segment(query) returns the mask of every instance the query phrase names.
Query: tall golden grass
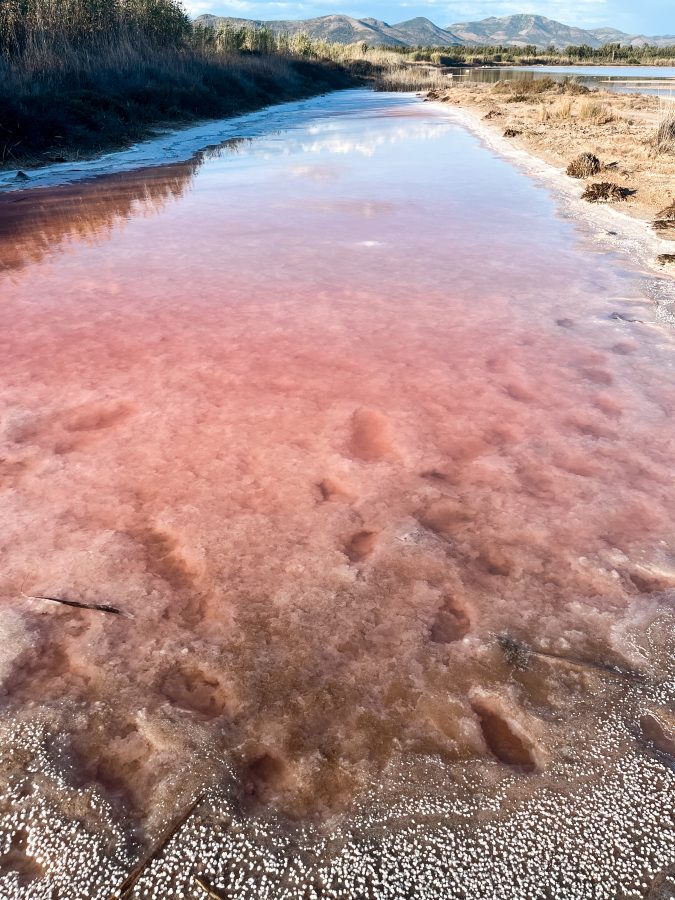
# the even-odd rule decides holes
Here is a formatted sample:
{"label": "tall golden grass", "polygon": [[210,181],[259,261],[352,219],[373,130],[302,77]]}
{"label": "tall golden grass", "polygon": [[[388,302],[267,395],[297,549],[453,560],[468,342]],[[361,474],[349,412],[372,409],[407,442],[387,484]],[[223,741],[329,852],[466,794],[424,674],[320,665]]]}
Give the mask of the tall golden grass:
{"label": "tall golden grass", "polygon": [[291,41],[258,28],[207,30],[193,27],[178,0],[0,0],[0,166],[11,167],[45,163],[79,152],[89,154],[143,137],[152,123],[224,116],[255,109],[273,102],[306,96],[355,83],[353,72],[320,54],[301,35]]}
{"label": "tall golden grass", "polygon": [[675,152],[675,98],[661,98],[660,103],[660,113],[656,136],[656,148],[658,153],[664,153]]}
{"label": "tall golden grass", "polygon": [[192,24],[178,0],[0,0],[0,166],[30,165],[57,160],[74,152],[92,153],[142,137],[152,123],[224,116],[361,82],[366,76],[381,90],[423,90],[446,84],[438,69],[392,52],[359,44],[347,46],[311,40],[304,34],[289,36],[256,26],[205,28]]}
{"label": "tall golden grass", "polygon": [[124,144],[146,135],[151,124],[227,116],[357,83],[367,66],[356,59],[349,64],[347,51],[311,43],[303,34],[290,39],[263,28],[209,29],[194,27],[178,0],[0,0],[0,166],[11,168],[54,161],[79,153],[90,154]]}
{"label": "tall golden grass", "polygon": [[23,55],[46,45],[80,45],[97,39],[111,43],[117,40],[121,33],[125,35],[143,36],[161,44],[175,44],[181,42],[190,34],[192,27],[186,12],[177,0],[3,0],[0,4],[0,51],[13,56]]}
{"label": "tall golden grass", "polygon": [[580,105],[578,113],[578,118],[583,121],[593,125],[603,125],[608,124],[613,121],[614,117],[611,111],[606,104],[595,100],[590,100]]}

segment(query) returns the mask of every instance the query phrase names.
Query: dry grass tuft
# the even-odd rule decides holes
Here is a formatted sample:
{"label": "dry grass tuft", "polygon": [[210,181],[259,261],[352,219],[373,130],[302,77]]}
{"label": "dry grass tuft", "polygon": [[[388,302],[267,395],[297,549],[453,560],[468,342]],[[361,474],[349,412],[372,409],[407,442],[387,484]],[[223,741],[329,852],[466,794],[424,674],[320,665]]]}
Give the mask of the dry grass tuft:
{"label": "dry grass tuft", "polygon": [[574,78],[563,79],[562,86],[563,92],[569,95],[575,96],[582,95],[586,95],[591,93],[591,90],[586,86],[581,84]]}
{"label": "dry grass tuft", "polygon": [[661,114],[656,136],[656,148],[658,153],[666,153],[675,151],[675,103],[671,102],[665,102],[662,107]]}
{"label": "dry grass tuft", "polygon": [[671,203],[669,206],[658,212],[653,223],[653,228],[662,239],[671,240],[675,240],[675,203]]}
{"label": "dry grass tuft", "polygon": [[566,171],[567,175],[574,178],[585,179],[597,174],[601,168],[601,162],[593,153],[583,153],[570,162]]}
{"label": "dry grass tuft", "polygon": [[579,119],[590,124],[599,126],[607,124],[613,121],[614,117],[610,109],[603,103],[596,101],[589,101],[581,105],[579,112]]}
{"label": "dry grass tuft", "polygon": [[522,78],[511,81],[500,81],[495,84],[493,89],[495,93],[505,93],[525,97],[546,93],[552,90],[559,90],[560,86],[553,78],[546,77],[541,79],[533,78]]}
{"label": "dry grass tuft", "polygon": [[590,202],[620,202],[624,201],[631,191],[609,182],[602,182],[600,183],[593,183],[587,186],[581,198]]}
{"label": "dry grass tuft", "polygon": [[656,216],[656,220],[667,221],[671,221],[675,220],[675,203],[671,203],[671,204],[659,212],[658,212]]}
{"label": "dry grass tuft", "polygon": [[567,121],[571,119],[572,115],[572,101],[563,101],[556,105],[553,115],[554,118],[559,121]]}

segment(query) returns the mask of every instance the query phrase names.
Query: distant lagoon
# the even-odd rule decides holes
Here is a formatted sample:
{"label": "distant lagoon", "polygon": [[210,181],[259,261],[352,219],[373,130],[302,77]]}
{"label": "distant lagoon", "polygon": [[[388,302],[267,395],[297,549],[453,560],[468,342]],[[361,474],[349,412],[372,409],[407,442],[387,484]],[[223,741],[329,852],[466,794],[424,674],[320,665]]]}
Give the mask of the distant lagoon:
{"label": "distant lagoon", "polygon": [[523,67],[454,67],[447,70],[455,78],[467,78],[472,81],[490,83],[517,78],[530,79],[553,77],[557,80],[573,77],[586,87],[608,90],[619,93],[637,93],[675,97],[675,67],[639,66],[577,66],[540,65]]}

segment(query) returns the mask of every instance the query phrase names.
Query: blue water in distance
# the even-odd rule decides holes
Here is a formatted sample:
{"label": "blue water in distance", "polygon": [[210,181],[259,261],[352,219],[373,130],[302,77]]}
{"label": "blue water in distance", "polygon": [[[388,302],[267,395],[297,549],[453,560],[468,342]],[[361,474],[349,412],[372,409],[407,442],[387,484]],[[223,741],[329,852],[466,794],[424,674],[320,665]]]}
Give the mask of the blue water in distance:
{"label": "blue water in distance", "polygon": [[451,70],[453,75],[460,78],[465,77],[473,81],[488,83],[517,78],[534,78],[553,77],[557,79],[574,78],[589,88],[597,88],[620,93],[630,93],[634,92],[662,96],[675,96],[675,67],[639,66],[553,66],[542,65],[525,67],[475,68],[458,67]]}

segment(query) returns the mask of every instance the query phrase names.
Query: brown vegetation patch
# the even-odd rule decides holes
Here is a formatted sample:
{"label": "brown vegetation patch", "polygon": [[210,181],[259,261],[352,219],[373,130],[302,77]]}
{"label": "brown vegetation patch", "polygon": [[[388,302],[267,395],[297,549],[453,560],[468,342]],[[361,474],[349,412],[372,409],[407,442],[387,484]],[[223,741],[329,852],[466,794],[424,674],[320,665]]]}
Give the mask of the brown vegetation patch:
{"label": "brown vegetation patch", "polygon": [[675,221],[675,203],[671,203],[671,204],[656,214],[655,220],[660,221]]}
{"label": "brown vegetation patch", "polygon": [[675,240],[675,221],[665,220],[658,220],[653,223],[654,230],[658,232],[659,236],[663,239],[670,240]]}
{"label": "brown vegetation patch", "polygon": [[568,176],[581,179],[585,179],[597,174],[601,168],[601,163],[597,156],[588,152],[580,155],[570,162],[567,168],[566,172]]}
{"label": "brown vegetation patch", "polygon": [[656,148],[658,153],[669,153],[675,150],[675,104],[671,108],[667,109],[662,115],[658,127],[656,137]]}
{"label": "brown vegetation patch", "polygon": [[100,405],[92,404],[72,411],[63,422],[65,429],[72,432],[87,431],[96,431],[110,428],[122,422],[133,414],[134,408],[129,404],[107,405]]}
{"label": "brown vegetation patch", "polygon": [[591,89],[573,79],[570,79],[563,82],[563,92],[573,96],[586,95],[591,93]]}
{"label": "brown vegetation patch", "polygon": [[525,100],[530,95],[536,95],[555,90],[560,91],[560,85],[552,78],[546,77],[539,79],[522,78],[511,81],[498,81],[494,86],[493,91],[498,94],[512,94],[515,96],[521,97]]}
{"label": "brown vegetation patch", "polygon": [[522,131],[513,128],[509,128],[504,131],[504,138],[513,138],[518,136],[522,134]]}
{"label": "brown vegetation patch", "polygon": [[580,107],[578,114],[580,120],[587,123],[598,126],[608,124],[614,121],[614,116],[610,108],[607,104],[593,100],[589,100]]}
{"label": "brown vegetation patch", "polygon": [[610,182],[601,182],[589,184],[582,195],[582,199],[592,202],[623,202],[631,192],[627,189]]}

